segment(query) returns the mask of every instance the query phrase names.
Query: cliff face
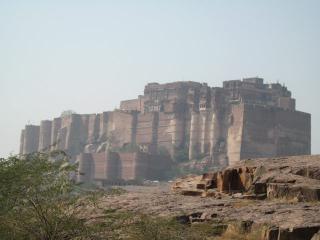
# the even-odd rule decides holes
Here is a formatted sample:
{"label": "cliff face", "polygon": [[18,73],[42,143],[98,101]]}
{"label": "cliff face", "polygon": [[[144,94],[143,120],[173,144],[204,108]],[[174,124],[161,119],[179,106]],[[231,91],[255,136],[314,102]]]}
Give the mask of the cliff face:
{"label": "cliff face", "polygon": [[[210,156],[213,165],[225,166],[245,158],[310,154],[311,144],[311,115],[295,111],[295,99],[291,98],[291,92],[285,87],[279,84],[264,84],[262,78],[249,78],[224,82],[223,87],[210,87],[206,84],[194,82],[177,82],[165,84],[151,83],[145,87],[144,94],[135,99],[120,102],[120,110],[105,112],[98,114],[72,114],[68,116],[42,121],[40,126],[28,125],[22,130],[20,144],[20,153],[24,154],[36,151],[52,150],[57,149],[64,150],[72,156],[74,161],[79,154],[88,154],[103,153],[108,149],[118,152],[131,147],[136,151],[154,155],[160,152],[167,152],[173,160],[178,159],[180,155],[187,156],[192,159]],[[135,172],[145,172],[139,170]]]}

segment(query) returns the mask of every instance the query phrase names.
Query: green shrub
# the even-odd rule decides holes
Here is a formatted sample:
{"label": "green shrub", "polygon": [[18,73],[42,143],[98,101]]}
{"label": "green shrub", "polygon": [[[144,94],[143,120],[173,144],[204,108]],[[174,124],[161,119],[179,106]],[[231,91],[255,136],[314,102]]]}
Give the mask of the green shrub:
{"label": "green shrub", "polygon": [[70,165],[65,154],[56,152],[48,154],[42,153],[33,153],[22,157],[12,156],[7,159],[0,159],[0,239],[37,239],[41,240],[46,239],[75,239],[81,237],[86,237],[93,234],[86,225],[84,220],[79,218],[78,215],[81,210],[82,204],[79,200],[80,196],[75,190],[76,186],[70,179],[70,174],[75,171],[76,166]]}

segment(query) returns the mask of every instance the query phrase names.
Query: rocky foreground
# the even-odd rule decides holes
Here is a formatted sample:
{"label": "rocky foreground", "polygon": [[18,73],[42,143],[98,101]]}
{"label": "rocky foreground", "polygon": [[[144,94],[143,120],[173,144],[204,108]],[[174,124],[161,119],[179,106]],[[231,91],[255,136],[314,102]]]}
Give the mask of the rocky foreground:
{"label": "rocky foreground", "polygon": [[318,233],[320,226],[320,155],[267,159],[245,160],[220,172],[204,174],[200,176],[188,176],[171,183],[160,183],[153,186],[128,186],[124,188],[128,191],[118,196],[104,196],[99,202],[100,207],[126,211],[142,212],[151,216],[167,216],[174,217],[181,222],[188,224],[207,222],[214,222],[227,228],[229,222],[238,222],[245,229],[264,224],[268,228],[261,238],[267,240],[278,239],[282,240],[293,239],[313,240],[320,239]]}

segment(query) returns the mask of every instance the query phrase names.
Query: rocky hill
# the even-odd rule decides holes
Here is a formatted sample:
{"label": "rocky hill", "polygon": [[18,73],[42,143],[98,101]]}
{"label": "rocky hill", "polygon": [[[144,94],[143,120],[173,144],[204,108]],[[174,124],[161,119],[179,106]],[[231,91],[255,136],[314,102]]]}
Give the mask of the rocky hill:
{"label": "rocky hill", "polygon": [[111,206],[118,211],[127,211],[142,212],[151,216],[167,216],[174,217],[184,224],[195,224],[210,223],[214,227],[222,228],[226,232],[237,223],[243,231],[251,231],[264,225],[265,229],[257,239],[270,240],[300,240],[319,239],[317,233],[320,229],[320,155],[306,156],[248,160],[242,161],[219,172],[213,172],[197,176],[193,175],[178,179],[172,183],[159,183],[154,186],[126,186],[127,192],[120,196],[110,196],[102,198],[100,203],[101,207]]}

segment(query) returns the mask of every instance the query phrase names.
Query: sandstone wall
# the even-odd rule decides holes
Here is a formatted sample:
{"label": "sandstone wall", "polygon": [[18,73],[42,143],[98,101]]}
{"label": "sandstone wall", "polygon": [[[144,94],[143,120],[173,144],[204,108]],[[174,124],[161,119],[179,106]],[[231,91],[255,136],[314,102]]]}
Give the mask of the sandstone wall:
{"label": "sandstone wall", "polygon": [[309,114],[277,108],[273,108],[254,105],[245,105],[244,112],[244,117],[243,136],[241,148],[241,159],[257,157],[266,157],[292,155],[303,155],[310,154],[311,130],[311,119]]}
{"label": "sandstone wall", "polygon": [[26,125],[24,132],[23,151],[24,154],[26,154],[38,151],[39,143],[39,136],[40,128],[39,126],[31,125]]}
{"label": "sandstone wall", "polygon": [[41,120],[40,126],[39,141],[39,145],[38,150],[40,151],[47,150],[50,148],[51,144],[51,139],[52,125],[52,121],[46,120],[42,121]]}
{"label": "sandstone wall", "polygon": [[51,139],[51,150],[53,150],[57,148],[57,143],[58,145],[57,141],[58,133],[61,128],[61,118],[54,118],[52,122]]}
{"label": "sandstone wall", "polygon": [[128,100],[121,101],[120,104],[120,108],[121,110],[130,111],[138,111],[143,112],[144,110],[144,100],[142,96],[140,96],[136,99]]}
{"label": "sandstone wall", "polygon": [[241,159],[242,146],[243,138],[243,125],[245,120],[244,105],[245,104],[236,104],[231,106],[231,111],[227,121],[228,126],[227,140],[226,145],[227,143],[227,153],[228,161],[227,165],[229,164],[233,164]]}
{"label": "sandstone wall", "polygon": [[88,134],[87,132],[88,139],[88,143],[95,143],[97,140],[99,136],[100,126],[100,115],[98,114],[91,114],[89,117],[88,122]]}
{"label": "sandstone wall", "polygon": [[147,157],[151,157],[146,154],[137,152],[131,153],[120,153],[120,178],[124,180],[131,180],[142,179],[146,177],[147,175],[148,165],[148,161],[150,161],[151,160]]}
{"label": "sandstone wall", "polygon": [[137,144],[147,146],[145,147],[150,149],[148,150],[152,152],[156,151],[157,144],[158,140],[158,130],[159,118],[159,114],[155,112],[156,113],[151,113],[139,114],[137,118],[136,137],[136,142]]}
{"label": "sandstone wall", "polygon": [[20,140],[20,145],[19,154],[23,154],[24,152],[24,145],[25,133],[25,129],[23,129],[22,131],[21,129]]}
{"label": "sandstone wall", "polygon": [[132,139],[133,129],[133,123],[134,119],[132,114],[130,113],[125,112],[121,111],[115,111],[110,113],[109,112],[107,135],[112,141],[113,145],[113,147],[122,147],[123,145],[131,143]]}
{"label": "sandstone wall", "polygon": [[117,153],[106,151],[108,152],[94,153],[82,153],[77,156],[77,160],[79,164],[79,173],[77,179],[80,182],[86,182],[104,180],[116,180],[121,178],[120,171],[120,165],[119,154]]}
{"label": "sandstone wall", "polygon": [[309,114],[297,111],[286,111],[282,109],[276,109],[275,119],[276,125],[275,129],[276,135],[276,146],[277,150],[276,152],[277,156],[307,155],[311,154],[311,115]]}
{"label": "sandstone wall", "polygon": [[77,156],[77,161],[79,165],[77,179],[78,182],[90,182],[94,180],[95,174],[95,165],[92,156],[92,154],[88,153],[82,153]]}

